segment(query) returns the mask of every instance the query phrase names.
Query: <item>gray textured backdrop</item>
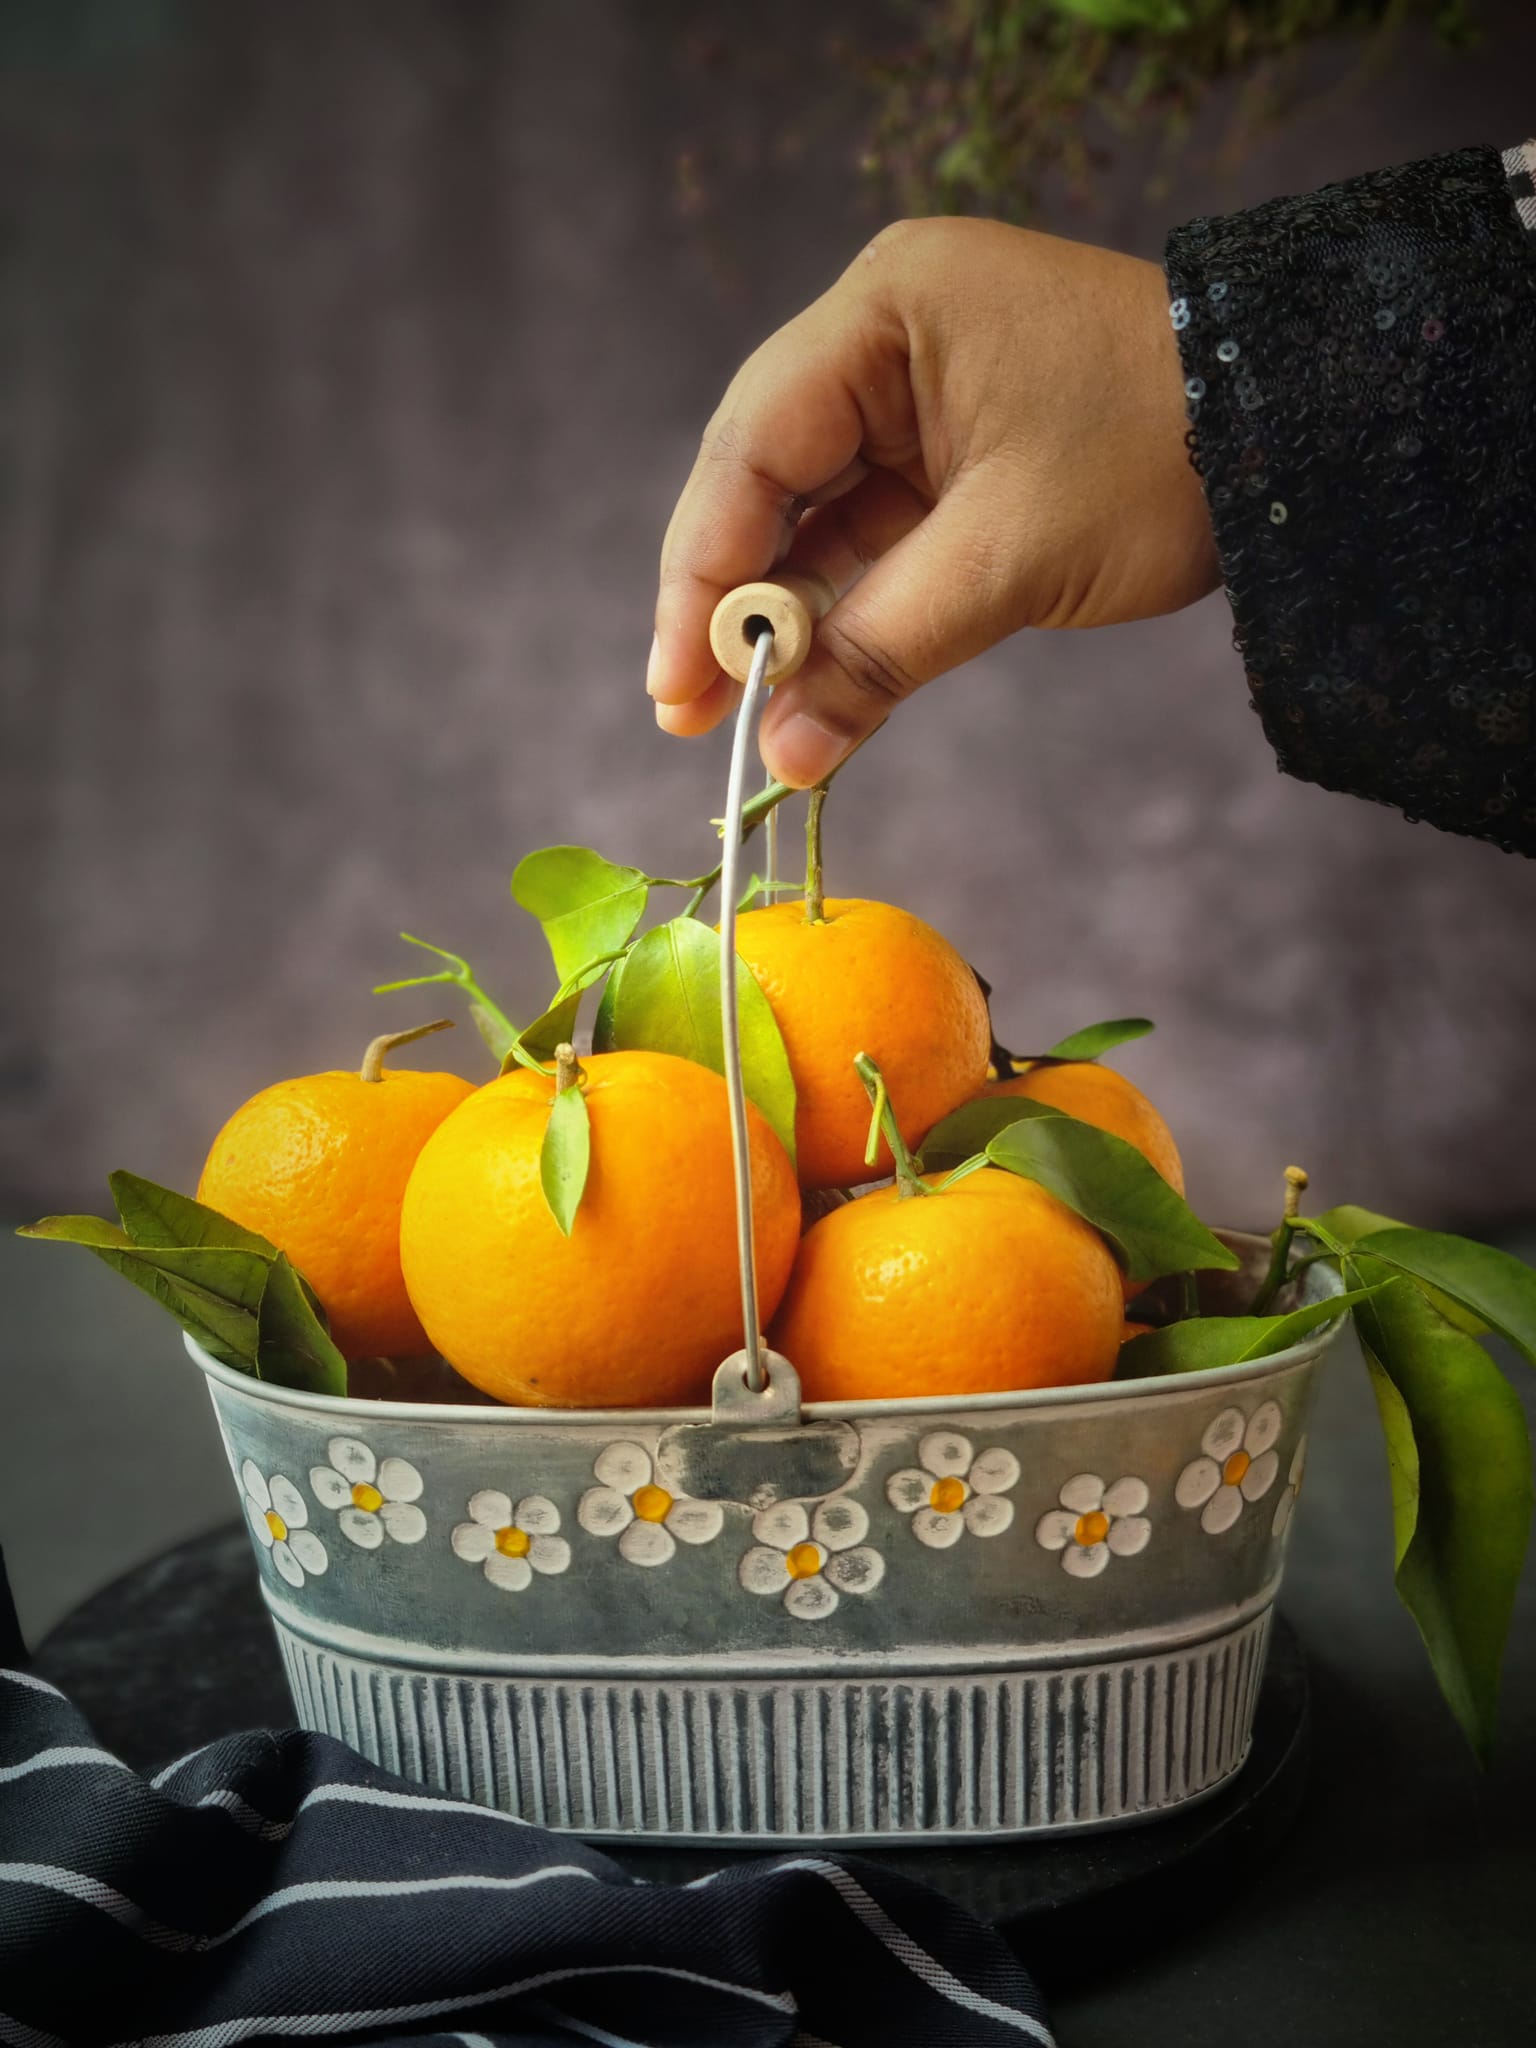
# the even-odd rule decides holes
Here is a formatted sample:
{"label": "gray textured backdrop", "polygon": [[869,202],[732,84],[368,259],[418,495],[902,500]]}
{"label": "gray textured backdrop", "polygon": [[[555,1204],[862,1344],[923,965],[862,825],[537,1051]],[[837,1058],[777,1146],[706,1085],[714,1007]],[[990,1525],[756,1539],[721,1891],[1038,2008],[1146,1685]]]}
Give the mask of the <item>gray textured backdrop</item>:
{"label": "gray textured backdrop", "polygon": [[[5,1033],[0,1088],[7,1199],[19,1211],[96,1200],[113,1165],[188,1185],[220,1118],[271,1078],[352,1061],[371,1032],[429,1014],[428,999],[370,997],[372,982],[409,969],[401,927],[461,949],[524,1015],[547,994],[535,929],[507,901],[506,875],[523,849],[570,837],[672,872],[703,864],[724,775],[722,746],[659,737],[641,688],[656,547],[700,428],[736,361],[832,278],[877,223],[857,202],[848,90],[811,57],[829,24],[879,8],[694,6],[383,0],[200,7],[13,3],[0,8],[1,339],[0,667],[4,678]],[[940,924],[995,982],[1005,1036],[1035,1043],[1097,1016],[1145,1009],[1162,1030],[1123,1062],[1163,1105],[1185,1148],[1197,1203],[1222,1220],[1267,1222],[1285,1160],[1307,1162],[1323,1196],[1469,1225],[1535,1209],[1536,867],[1279,778],[1251,713],[1219,598],[1178,619],[1084,636],[1025,636],[914,702],[859,760],[829,811],[832,886],[902,900]],[[1467,141],[1509,142],[1536,126],[1536,25],[1514,7],[1478,56],[1450,59],[1423,43],[1226,174],[1192,161],[1155,204],[1124,173],[1076,231],[1155,254],[1166,221]],[[696,148],[707,188],[702,212],[680,208],[676,159]],[[700,63],[697,25],[728,23],[736,60]]]}

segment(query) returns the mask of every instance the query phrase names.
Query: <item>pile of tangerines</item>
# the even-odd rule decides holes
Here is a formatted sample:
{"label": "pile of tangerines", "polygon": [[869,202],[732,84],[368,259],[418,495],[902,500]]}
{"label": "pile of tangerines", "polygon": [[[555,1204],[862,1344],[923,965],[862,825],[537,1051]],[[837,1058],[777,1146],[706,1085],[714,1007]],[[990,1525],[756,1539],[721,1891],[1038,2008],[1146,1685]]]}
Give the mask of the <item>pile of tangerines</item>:
{"label": "pile of tangerines", "polygon": [[[705,1402],[716,1365],[743,1342],[726,1084],[711,1068],[662,1051],[624,1050],[564,1059],[561,1073],[515,1068],[479,1088],[451,1073],[385,1067],[376,1050],[362,1070],[280,1082],[243,1105],[216,1136],[200,1181],[199,1199],[284,1250],[316,1292],[348,1360],[437,1352],[478,1389],[508,1403],[590,1408]],[[1095,1061],[1042,1061],[997,1074],[987,999],[970,966],[935,929],[903,909],[874,901],[825,899],[813,915],[797,900],[741,914],[736,947],[774,1011],[795,1085],[795,1161],[760,1112],[748,1106],[758,1291],[770,1342],[797,1365],[808,1400],[984,1392],[1108,1379],[1125,1335],[1128,1286],[1104,1238],[1040,1184],[991,1167],[949,1180],[911,1166],[932,1127],[984,1092],[1029,1096],[1128,1141],[1182,1194],[1181,1160],[1162,1117],[1129,1081]],[[590,1131],[590,1163],[574,1222],[562,1229],[541,1184],[541,1154],[560,1086],[581,1089]],[[871,1141],[871,1103],[856,1057],[879,1069],[894,1117],[897,1155]]]}

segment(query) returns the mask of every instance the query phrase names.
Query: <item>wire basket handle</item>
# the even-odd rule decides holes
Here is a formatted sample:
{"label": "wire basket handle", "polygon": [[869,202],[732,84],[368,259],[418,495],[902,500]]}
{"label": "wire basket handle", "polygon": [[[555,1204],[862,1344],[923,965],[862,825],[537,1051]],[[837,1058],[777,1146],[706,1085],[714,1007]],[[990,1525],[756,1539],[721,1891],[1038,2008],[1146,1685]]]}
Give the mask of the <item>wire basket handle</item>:
{"label": "wire basket handle", "polygon": [[798,671],[810,649],[816,623],[829,607],[835,593],[820,577],[787,575],[778,580],[741,585],[722,598],[711,619],[710,644],[722,668],[745,686],[736,717],[723,828],[724,841],[721,878],[720,960],[723,1052],[731,1124],[744,1340],[743,1350],[725,1361],[716,1373],[716,1405],[720,1405],[722,1387],[739,1375],[749,1396],[764,1396],[769,1386],[758,1310],[750,1153],[741,1055],[735,943],[747,754],[755,717],[765,687]]}

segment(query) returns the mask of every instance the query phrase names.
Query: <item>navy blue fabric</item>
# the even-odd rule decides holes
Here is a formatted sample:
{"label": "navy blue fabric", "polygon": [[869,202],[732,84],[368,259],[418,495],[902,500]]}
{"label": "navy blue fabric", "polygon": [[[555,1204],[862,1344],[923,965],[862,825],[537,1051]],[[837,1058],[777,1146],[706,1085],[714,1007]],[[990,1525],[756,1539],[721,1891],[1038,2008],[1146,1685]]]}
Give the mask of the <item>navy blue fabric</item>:
{"label": "navy blue fabric", "polygon": [[98,1748],[88,1725],[59,1692],[23,1672],[0,1671],[0,2041],[11,2047],[221,2048],[240,2042],[316,2040],[638,2048],[1013,2048],[1052,2041],[1035,1986],[996,1933],[935,1892],[854,1857],[791,1850],[682,1887],[635,1881],[594,1848],[388,1775],[332,1739],[296,1730],[228,1736],[147,1780]]}

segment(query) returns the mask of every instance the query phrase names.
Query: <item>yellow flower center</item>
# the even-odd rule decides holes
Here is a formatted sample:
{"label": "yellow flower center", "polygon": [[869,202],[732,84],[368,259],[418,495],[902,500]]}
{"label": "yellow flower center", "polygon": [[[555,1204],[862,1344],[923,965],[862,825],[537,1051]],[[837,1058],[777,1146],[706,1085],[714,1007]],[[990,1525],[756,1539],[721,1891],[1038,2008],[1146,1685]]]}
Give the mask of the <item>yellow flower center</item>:
{"label": "yellow flower center", "polygon": [[930,1504],[934,1511],[943,1514],[953,1513],[961,1507],[967,1497],[969,1490],[965,1481],[955,1476],[948,1476],[936,1480],[930,1491]]}
{"label": "yellow flower center", "polygon": [[352,1488],[352,1501],[355,1506],[367,1512],[377,1512],[383,1503],[383,1496],[377,1487],[370,1483],[358,1482]]}
{"label": "yellow flower center", "polygon": [[1100,1510],[1080,1515],[1075,1526],[1074,1535],[1076,1543],[1080,1546],[1086,1548],[1103,1541],[1110,1527],[1109,1517]]}
{"label": "yellow flower center", "polygon": [[282,1541],[286,1539],[288,1532],[287,1525],[281,1516],[274,1510],[268,1510],[265,1514],[265,1521],[275,1541]]}
{"label": "yellow flower center", "polygon": [[1245,1450],[1239,1449],[1231,1454],[1226,1460],[1222,1468],[1222,1479],[1228,1485],[1238,1485],[1249,1470],[1252,1460]]}
{"label": "yellow flower center", "polygon": [[513,1526],[506,1526],[497,1531],[495,1537],[495,1545],[498,1551],[505,1556],[516,1558],[525,1556],[530,1548],[530,1538],[526,1532]]}
{"label": "yellow flower center", "polygon": [[803,1542],[795,1545],[787,1554],[785,1560],[787,1573],[793,1578],[800,1579],[816,1575],[821,1570],[822,1554],[818,1545],[812,1542]]}
{"label": "yellow flower center", "polygon": [[664,1521],[673,1504],[673,1496],[663,1487],[653,1484],[647,1484],[640,1487],[633,1496],[632,1505],[637,1518],[645,1522],[660,1523]]}

